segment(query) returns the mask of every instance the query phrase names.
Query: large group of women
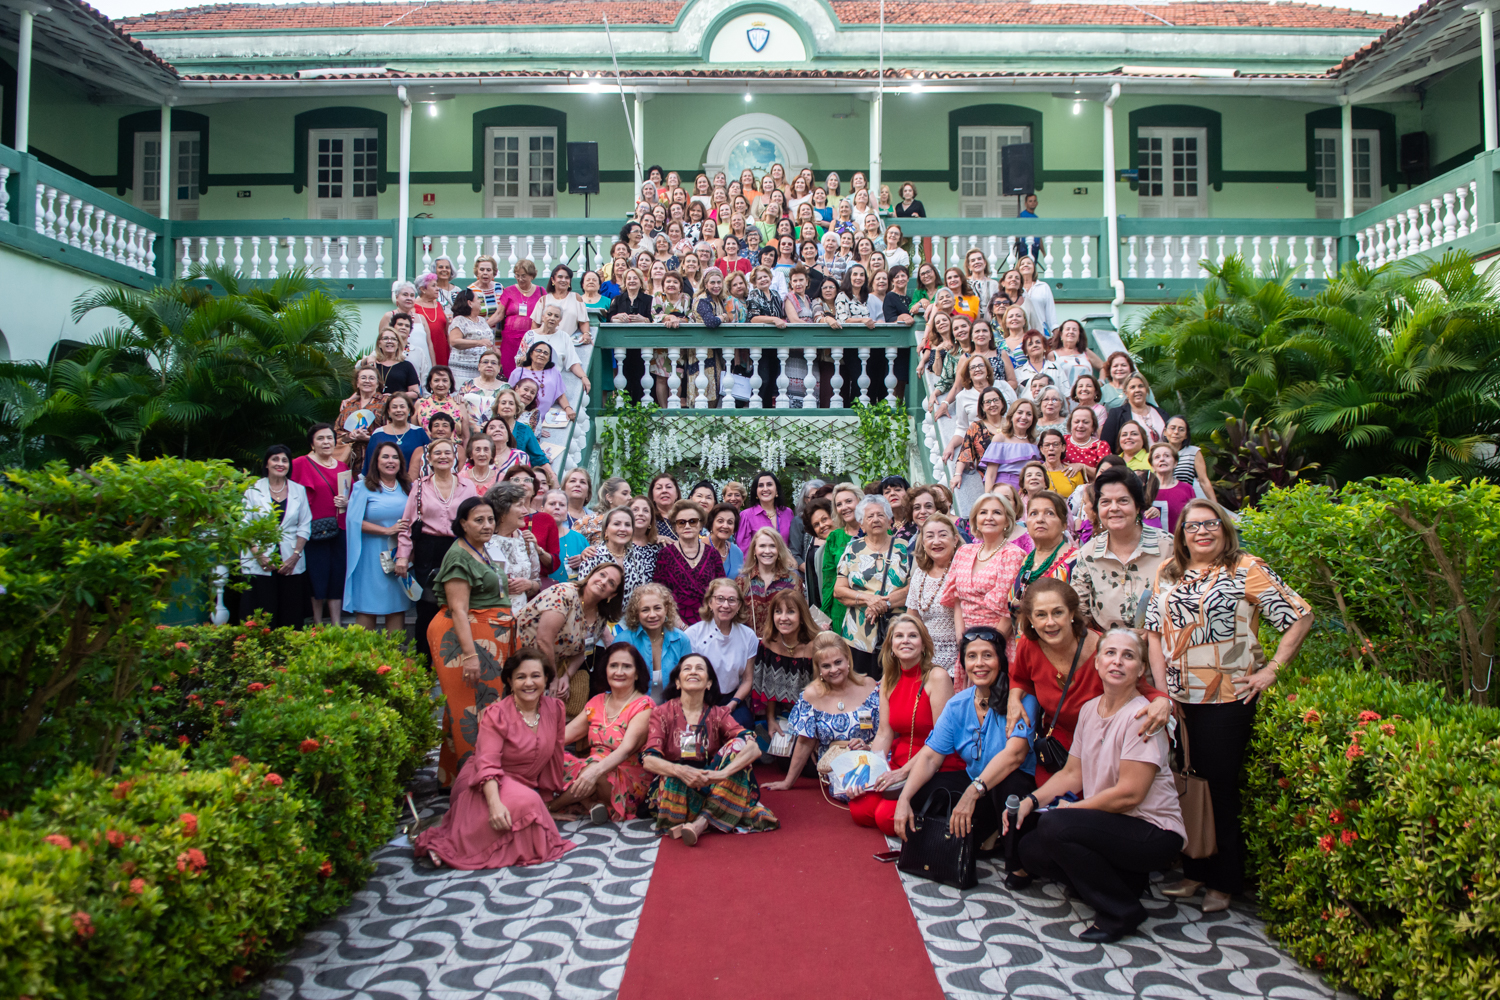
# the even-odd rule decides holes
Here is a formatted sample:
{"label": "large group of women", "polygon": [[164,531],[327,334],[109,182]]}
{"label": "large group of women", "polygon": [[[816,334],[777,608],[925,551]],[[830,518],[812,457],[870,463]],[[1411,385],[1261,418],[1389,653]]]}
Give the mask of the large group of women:
{"label": "large group of women", "polygon": [[[942,277],[919,274],[920,304],[907,295],[899,227],[884,228],[859,179],[852,198],[773,171],[763,179],[697,179],[691,193],[655,173],[609,264],[573,291],[573,273],[560,264],[541,289],[529,260],[518,263],[513,286],[495,286],[495,262],[481,258],[474,287],[454,290],[445,264],[399,295],[335,422],[312,427],[305,456],[275,445],[246,507],[281,520],[281,546],[245,554],[246,603],[293,627],[308,617],[400,632],[415,611],[417,649],[429,658],[446,701],[438,777],[451,791],[451,809],[415,842],[423,863],[473,870],[554,860],[571,848],[556,822],[652,817],[658,830],[692,846],[710,830],[745,834],[778,828],[760,790],[791,788],[843,748],[881,754],[891,768],[848,802],[853,821],[905,838],[941,792],[951,830],[984,846],[1007,835],[1006,883],[1018,888],[1039,877],[1067,881],[1098,913],[1085,939],[1112,941],[1136,929],[1148,873],[1173,868],[1188,838],[1169,764],[1169,729],[1191,736],[1194,769],[1209,782],[1218,852],[1187,862],[1168,894],[1221,911],[1243,884],[1238,788],[1256,704],[1312,627],[1309,606],[1262,561],[1240,549],[1233,516],[1218,505],[1186,423],[1159,410],[1127,353],[1096,358],[1076,320],[1057,322],[1030,262],[991,281],[979,254]],[[606,322],[723,320],[737,274],[755,281],[745,300],[801,315],[809,275],[829,264],[837,322],[873,315],[850,297],[874,270],[923,324],[918,347],[936,415],[957,414],[952,481],[913,485],[897,473],[872,483],[811,480],[793,498],[774,470],[737,482],[680,482],[664,471],[641,486],[572,469],[558,479],[539,440],[557,386],[547,373],[573,369],[606,285],[618,285]],[[766,269],[743,260],[770,213]],[[786,774],[762,787],[754,770],[767,754]],[[902,185],[896,215],[921,215],[912,185]],[[1270,653],[1259,644],[1262,622],[1284,634]],[[887,254],[877,272],[858,254]],[[1005,802],[1020,799],[1013,831]]]}

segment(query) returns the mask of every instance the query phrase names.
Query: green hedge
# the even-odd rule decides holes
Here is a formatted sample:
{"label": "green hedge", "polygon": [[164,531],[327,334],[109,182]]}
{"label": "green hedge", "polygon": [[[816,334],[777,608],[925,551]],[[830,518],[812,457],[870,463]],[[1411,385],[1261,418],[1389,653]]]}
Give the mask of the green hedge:
{"label": "green hedge", "polygon": [[1279,684],[1261,710],[1250,755],[1246,816],[1248,848],[1259,873],[1259,907],[1270,931],[1302,962],[1365,996],[1417,1000],[1500,997],[1500,712],[1450,703],[1438,684],[1410,684],[1339,667]]}
{"label": "green hedge", "polygon": [[122,775],[102,776],[81,764],[0,828],[0,996],[125,998],[212,994],[268,967],[299,930],[334,913],[374,870],[369,855],[389,839],[402,786],[439,738],[429,674],[386,635],[357,629],[273,630],[248,622],[241,627],[157,627],[141,656],[141,670],[158,681],[142,695],[140,718],[130,729],[134,744]]}
{"label": "green hedge", "polygon": [[327,892],[327,858],[309,843],[308,807],[264,766],[245,764],[210,770],[187,770],[183,753],[156,748],[112,776],[96,775],[81,765],[0,828],[0,995],[73,998],[146,998],[210,995],[270,964],[303,923],[310,901]]}

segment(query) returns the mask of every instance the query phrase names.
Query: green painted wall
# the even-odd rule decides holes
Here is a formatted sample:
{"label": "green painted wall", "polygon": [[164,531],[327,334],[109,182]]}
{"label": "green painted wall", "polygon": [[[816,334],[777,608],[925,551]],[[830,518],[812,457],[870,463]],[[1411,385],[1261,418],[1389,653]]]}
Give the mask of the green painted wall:
{"label": "green painted wall", "polygon": [[1434,166],[1473,152],[1482,147],[1483,137],[1480,83],[1481,67],[1477,60],[1458,68],[1427,90],[1422,103],[1420,128],[1429,134],[1431,161]]}
{"label": "green painted wall", "polygon": [[9,310],[0,322],[0,357],[16,360],[45,361],[54,345],[61,340],[86,342],[120,318],[105,310],[92,312],[75,322],[71,316],[72,303],[79,297],[95,288],[109,283],[99,278],[0,245],[0,294],[7,301],[27,304],[25,308]]}

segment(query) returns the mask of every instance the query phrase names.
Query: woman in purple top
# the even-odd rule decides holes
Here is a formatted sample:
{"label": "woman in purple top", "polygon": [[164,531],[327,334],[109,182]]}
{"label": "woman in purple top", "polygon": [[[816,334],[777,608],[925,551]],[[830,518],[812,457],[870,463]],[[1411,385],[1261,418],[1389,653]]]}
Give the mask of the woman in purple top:
{"label": "woman in purple top", "polygon": [[511,372],[509,380],[512,387],[517,387],[523,378],[536,382],[538,386],[536,405],[538,414],[545,420],[553,405],[560,400],[569,419],[573,419],[574,413],[566,398],[562,374],[554,363],[551,345],[544,341],[537,341],[527,348],[521,358],[518,367]]}
{"label": "woman in purple top", "polygon": [[759,528],[770,527],[776,530],[789,546],[791,528],[794,515],[792,510],[783,504],[779,482],[773,474],[767,471],[758,472],[752,485],[752,492],[758,503],[742,511],[735,543],[745,552],[749,552],[749,540]]}
{"label": "woman in purple top", "polygon": [[533,283],[537,273],[536,265],[529,259],[522,259],[512,268],[516,283],[505,288],[498,297],[496,310],[501,328],[501,351],[502,371],[517,362],[517,356],[524,336],[531,330],[539,316],[539,307],[546,290]]}
{"label": "woman in purple top", "polygon": [[979,463],[984,469],[984,492],[992,492],[997,482],[1019,487],[1019,472],[1028,462],[1040,460],[1040,453],[1036,443],[1037,410],[1031,399],[1021,399],[1013,403],[1002,425],[1003,430],[995,434]]}
{"label": "woman in purple top", "polygon": [[1170,442],[1160,441],[1151,447],[1148,458],[1153,474],[1147,484],[1146,499],[1147,505],[1166,509],[1161,529],[1169,532],[1174,531],[1184,507],[1198,495],[1193,485],[1177,479],[1175,473],[1178,462],[1178,451]]}

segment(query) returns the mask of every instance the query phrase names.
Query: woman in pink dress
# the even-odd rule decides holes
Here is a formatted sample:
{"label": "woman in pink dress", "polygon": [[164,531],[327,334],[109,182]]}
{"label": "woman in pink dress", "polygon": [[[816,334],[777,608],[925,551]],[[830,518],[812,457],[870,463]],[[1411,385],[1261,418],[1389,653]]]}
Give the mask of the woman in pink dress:
{"label": "woman in pink dress", "polygon": [[440,824],[423,832],[415,842],[415,854],[434,864],[464,870],[482,870],[555,861],[576,844],[562,839],[546,803],[564,790],[564,709],[561,701],[543,696],[553,674],[539,650],[526,647],[508,659],[501,670],[501,680],[510,694],[483,710],[474,754],[462,768],[451,790],[451,807]]}
{"label": "woman in pink dress", "polygon": [[496,310],[501,326],[501,371],[508,371],[518,363],[517,355],[526,334],[530,332],[538,316],[540,304],[546,291],[533,283],[538,273],[535,264],[529,259],[520,259],[512,270],[517,283],[505,288],[497,299]]}
{"label": "woman in pink dress", "polygon": [[[978,540],[960,547],[953,558],[947,580],[939,596],[941,605],[954,609],[954,633],[961,636],[968,627],[985,626],[1009,632],[1008,599],[1009,588],[1026,556],[1026,551],[1006,539],[1014,523],[1012,510],[998,493],[986,493],[975,501],[969,523]],[[969,686],[961,661],[955,669],[954,688],[958,692]]]}
{"label": "woman in pink dress", "polygon": [[646,741],[653,702],[649,695],[650,673],[641,654],[632,643],[621,641],[606,648],[602,671],[608,689],[588,700],[584,710],[569,723],[563,740],[569,747],[587,735],[590,753],[582,759],[565,752],[564,769],[568,788],[552,805],[553,810],[564,813],[580,803],[588,808],[590,818],[595,824],[633,818],[649,791],[649,776],[642,765],[640,752]]}

